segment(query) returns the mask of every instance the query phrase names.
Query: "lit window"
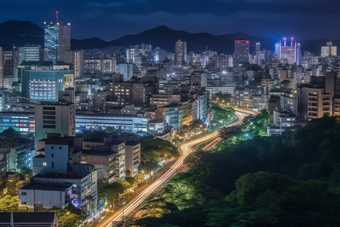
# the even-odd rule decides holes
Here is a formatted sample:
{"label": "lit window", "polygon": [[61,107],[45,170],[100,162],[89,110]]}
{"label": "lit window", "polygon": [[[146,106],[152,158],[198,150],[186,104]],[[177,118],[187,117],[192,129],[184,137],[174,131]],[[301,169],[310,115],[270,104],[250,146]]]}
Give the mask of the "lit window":
{"label": "lit window", "polygon": [[43,166],[47,166],[47,163],[45,162],[43,162]]}

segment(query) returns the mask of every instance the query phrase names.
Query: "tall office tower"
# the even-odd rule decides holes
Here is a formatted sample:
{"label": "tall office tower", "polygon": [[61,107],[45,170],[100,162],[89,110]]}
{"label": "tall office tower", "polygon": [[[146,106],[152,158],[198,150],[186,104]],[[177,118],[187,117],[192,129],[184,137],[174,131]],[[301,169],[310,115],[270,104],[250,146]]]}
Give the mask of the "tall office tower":
{"label": "tall office tower", "polygon": [[296,64],[299,65],[300,65],[301,61],[301,44],[299,43],[295,43],[296,47]]}
{"label": "tall office tower", "polygon": [[0,47],[0,88],[3,88],[4,86],[4,55],[2,47]]}
{"label": "tall office tower", "polygon": [[249,62],[249,46],[250,40],[235,40],[235,41],[234,66],[235,67],[239,66],[239,64],[247,62]]}
{"label": "tall office tower", "polygon": [[65,62],[73,64],[74,68],[74,77],[77,78],[82,78],[84,73],[84,51],[82,50],[78,50],[74,51],[66,51],[65,54]]}
{"label": "tall office tower", "polygon": [[[282,46],[280,46],[280,55],[279,59],[281,59],[286,60],[288,64],[292,64],[296,63],[298,65],[300,64],[301,52],[301,44],[296,42],[292,36],[291,38],[291,45],[289,46],[287,46],[286,38],[284,38],[284,45]],[[276,45],[275,46],[276,48]]]}
{"label": "tall office tower", "polygon": [[56,22],[44,22],[44,46],[47,50],[47,61],[52,61],[54,65],[55,64],[59,61],[60,61],[64,62],[66,57],[66,51],[69,51],[71,48],[71,42],[70,23],[65,24],[63,20],[60,24],[58,21],[58,10],[57,12],[57,18]]}
{"label": "tall office tower", "polygon": [[177,67],[181,67],[186,63],[187,53],[187,42],[185,41],[178,40],[175,44],[175,64]]}
{"label": "tall office tower", "polygon": [[57,63],[59,46],[59,30],[58,32],[59,26],[54,22],[50,22],[48,23],[44,22],[44,48],[48,49],[47,50],[47,55],[46,60],[48,61],[52,61],[54,65],[55,64]]}
{"label": "tall office tower", "polygon": [[59,71],[55,70],[24,70],[23,72],[21,84],[22,91],[22,95],[27,98],[30,98],[31,101],[58,101],[58,91],[64,91],[64,71],[62,70]]}
{"label": "tall office tower", "polygon": [[40,56],[40,45],[31,45],[27,44],[22,47],[18,47],[19,57],[19,64],[20,64],[24,61],[39,61],[40,59],[39,54]]}
{"label": "tall office tower", "polygon": [[4,76],[13,76],[13,52],[11,51],[5,51],[3,52],[4,56],[3,60],[4,62]]}
{"label": "tall office tower", "polygon": [[280,42],[276,42],[275,45],[275,53],[279,60],[281,57],[281,40]]}
{"label": "tall office tower", "polygon": [[259,42],[256,43],[256,49],[255,47],[256,53],[256,57],[257,63],[260,67],[262,65],[261,50],[261,43]]}
{"label": "tall office tower", "polygon": [[321,49],[321,57],[326,57],[337,56],[337,46],[333,46],[333,45],[332,41],[328,41],[330,42],[327,42],[327,46],[322,46]]}
{"label": "tall office tower", "polygon": [[63,20],[61,23],[57,24],[59,27],[59,44],[58,57],[58,61],[62,62],[66,62],[65,61],[66,55],[65,57],[66,51],[72,50],[71,49],[71,34],[70,23],[65,24]]}

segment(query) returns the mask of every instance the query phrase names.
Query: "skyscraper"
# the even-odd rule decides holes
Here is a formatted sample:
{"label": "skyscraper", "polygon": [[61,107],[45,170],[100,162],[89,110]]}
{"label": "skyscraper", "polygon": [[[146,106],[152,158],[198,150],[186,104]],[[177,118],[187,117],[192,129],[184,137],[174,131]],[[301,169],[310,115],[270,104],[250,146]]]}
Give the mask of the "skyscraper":
{"label": "skyscraper", "polygon": [[330,42],[327,42],[327,46],[322,46],[321,49],[321,57],[324,57],[337,56],[337,46],[333,46],[333,45],[332,41],[328,41]]}
{"label": "skyscraper", "polygon": [[55,23],[54,22],[50,22],[48,23],[44,22],[44,46],[47,50],[47,58],[46,56],[47,61],[52,61],[54,65],[55,64],[57,63],[59,46],[59,34],[58,30],[59,26]]}
{"label": "skyscraper", "polygon": [[187,45],[186,41],[177,40],[175,46],[175,64],[177,67],[181,67],[186,63],[187,53]]}
{"label": "skyscraper", "polygon": [[[63,20],[59,25],[59,44],[58,59],[59,61],[64,62],[66,57],[65,55],[67,50],[68,52],[71,48],[71,42],[70,23],[66,24],[65,24]],[[58,23],[57,24],[58,26]]]}
{"label": "skyscraper", "polygon": [[256,53],[256,57],[257,63],[260,67],[262,62],[261,59],[262,61],[261,56],[261,43],[259,42],[256,43],[256,49],[255,47]]}
{"label": "skyscraper", "polygon": [[276,55],[280,60],[281,56],[281,40],[280,42],[276,42],[275,45],[275,53]]}
{"label": "skyscraper", "polygon": [[239,66],[239,64],[247,62],[249,62],[249,46],[250,40],[235,40],[235,46],[234,61],[234,65],[235,67]]}
{"label": "skyscraper", "polygon": [[66,57],[66,51],[69,51],[71,48],[70,43],[71,45],[70,24],[70,23],[65,24],[63,20],[60,24],[58,21],[58,10],[57,12],[57,21],[55,22],[44,22],[44,46],[47,50],[47,61],[53,61],[54,64],[56,64],[58,60],[64,62]]}

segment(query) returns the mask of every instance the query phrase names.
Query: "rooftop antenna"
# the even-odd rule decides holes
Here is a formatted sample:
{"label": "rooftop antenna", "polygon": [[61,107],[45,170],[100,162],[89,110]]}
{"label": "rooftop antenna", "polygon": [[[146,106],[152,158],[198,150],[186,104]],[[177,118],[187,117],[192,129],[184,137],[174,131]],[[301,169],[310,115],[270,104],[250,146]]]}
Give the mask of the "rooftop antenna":
{"label": "rooftop antenna", "polygon": [[56,11],[56,23],[58,23],[58,13],[60,12]]}

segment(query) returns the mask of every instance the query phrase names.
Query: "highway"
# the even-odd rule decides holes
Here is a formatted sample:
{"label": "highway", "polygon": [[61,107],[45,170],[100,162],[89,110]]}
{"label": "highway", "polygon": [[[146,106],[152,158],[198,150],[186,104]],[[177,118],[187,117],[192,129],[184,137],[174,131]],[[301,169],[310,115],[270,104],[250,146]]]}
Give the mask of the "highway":
{"label": "highway", "polygon": [[[181,155],[173,165],[165,172],[155,180],[147,187],[136,196],[125,204],[124,208],[122,208],[105,219],[99,224],[96,226],[103,227],[112,227],[112,222],[121,221],[123,216],[129,216],[134,214],[136,210],[140,207],[144,200],[148,198],[151,194],[161,187],[173,176],[182,168],[184,159],[186,158],[186,156],[195,151],[194,146],[203,142],[211,140],[219,136],[219,132],[220,131],[216,130],[212,132],[195,139],[191,140],[180,145],[179,148]],[[235,114],[238,118],[238,120],[224,127],[230,127],[238,125],[243,123],[244,115],[240,112],[235,112]],[[240,111],[247,113],[246,111]]]}

